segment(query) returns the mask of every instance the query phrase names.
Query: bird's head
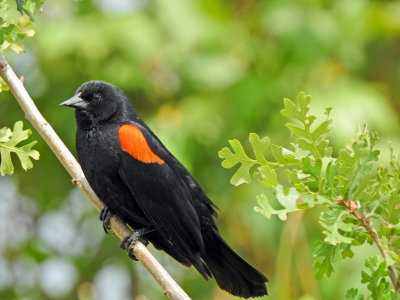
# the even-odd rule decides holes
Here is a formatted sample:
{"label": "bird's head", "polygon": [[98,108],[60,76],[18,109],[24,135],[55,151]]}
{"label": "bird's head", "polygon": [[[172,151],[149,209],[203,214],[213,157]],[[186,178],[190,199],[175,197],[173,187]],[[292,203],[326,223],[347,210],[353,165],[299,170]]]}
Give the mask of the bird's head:
{"label": "bird's head", "polygon": [[79,126],[88,126],[105,122],[117,116],[120,109],[125,102],[128,103],[127,99],[119,88],[109,83],[102,81],[90,81],[81,85],[76,91],[74,96],[60,104],[60,105],[75,108],[76,119]]}

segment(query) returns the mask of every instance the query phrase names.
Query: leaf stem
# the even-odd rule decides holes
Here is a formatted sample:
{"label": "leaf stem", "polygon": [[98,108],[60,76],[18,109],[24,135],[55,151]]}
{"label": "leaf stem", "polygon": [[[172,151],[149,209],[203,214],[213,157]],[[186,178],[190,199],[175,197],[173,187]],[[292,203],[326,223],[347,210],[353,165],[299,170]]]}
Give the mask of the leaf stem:
{"label": "leaf stem", "polygon": [[400,286],[400,276],[398,276],[398,273],[394,267],[387,262],[390,256],[383,246],[378,234],[371,221],[368,221],[366,211],[361,216],[357,211],[358,207],[357,203],[348,199],[346,202],[343,197],[336,199],[340,204],[348,209],[350,214],[352,214],[359,222],[361,226],[365,228],[369,235],[377,246],[382,256],[387,263],[390,272],[389,276],[392,282],[395,291],[398,291]]}
{"label": "leaf stem", "polygon": [[241,158],[240,160],[242,161],[251,162],[251,163],[260,165],[265,166],[265,165],[270,166],[289,166],[300,165],[300,161],[299,163],[285,163],[273,162],[265,161],[265,162],[258,160],[251,159],[247,159]]}
{"label": "leaf stem", "polygon": [[6,146],[5,144],[1,143],[0,142],[0,147],[2,147],[8,149],[13,152],[19,152],[24,153],[24,151],[19,148],[15,147]]}

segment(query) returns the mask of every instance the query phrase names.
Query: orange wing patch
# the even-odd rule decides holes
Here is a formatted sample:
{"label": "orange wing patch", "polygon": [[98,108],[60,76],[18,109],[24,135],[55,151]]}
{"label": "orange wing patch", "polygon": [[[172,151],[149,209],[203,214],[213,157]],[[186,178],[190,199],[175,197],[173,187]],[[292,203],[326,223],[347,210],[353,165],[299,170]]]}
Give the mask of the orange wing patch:
{"label": "orange wing patch", "polygon": [[156,155],[150,148],[143,134],[136,126],[129,124],[125,124],[120,127],[118,132],[120,144],[122,149],[138,160],[145,163],[155,163],[162,164],[165,162],[161,158]]}

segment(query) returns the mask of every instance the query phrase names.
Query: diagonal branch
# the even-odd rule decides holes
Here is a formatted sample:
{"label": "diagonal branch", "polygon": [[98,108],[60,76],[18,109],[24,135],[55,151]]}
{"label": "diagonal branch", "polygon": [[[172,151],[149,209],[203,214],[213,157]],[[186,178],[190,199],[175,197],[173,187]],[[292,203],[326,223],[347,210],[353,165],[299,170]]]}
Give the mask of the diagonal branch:
{"label": "diagonal branch", "polygon": [[[25,116],[35,128],[52,150],[56,156],[73,179],[73,181],[92,203],[99,212],[104,206],[103,202],[97,197],[87,181],[79,164],[50,125],[44,118],[39,111],[20,80],[7,62],[2,54],[0,54],[0,75],[3,79],[25,113]],[[134,246],[133,250],[134,254],[164,290],[165,295],[174,300],[190,300],[190,298],[173,279],[142,243],[138,242]],[[117,217],[113,216],[110,223],[114,233],[122,240],[131,233],[130,229]]]}

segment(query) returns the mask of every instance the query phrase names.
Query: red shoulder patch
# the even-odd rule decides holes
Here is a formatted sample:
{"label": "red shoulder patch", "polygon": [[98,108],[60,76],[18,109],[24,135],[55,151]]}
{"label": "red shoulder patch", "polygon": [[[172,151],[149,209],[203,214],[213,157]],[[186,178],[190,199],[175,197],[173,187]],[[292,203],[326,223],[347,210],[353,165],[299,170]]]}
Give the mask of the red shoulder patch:
{"label": "red shoulder patch", "polygon": [[120,127],[118,131],[119,139],[121,146],[122,150],[128,153],[133,157],[138,160],[145,163],[154,163],[163,164],[164,162],[161,158],[156,155],[150,148],[143,134],[136,126],[129,124],[125,124]]}

